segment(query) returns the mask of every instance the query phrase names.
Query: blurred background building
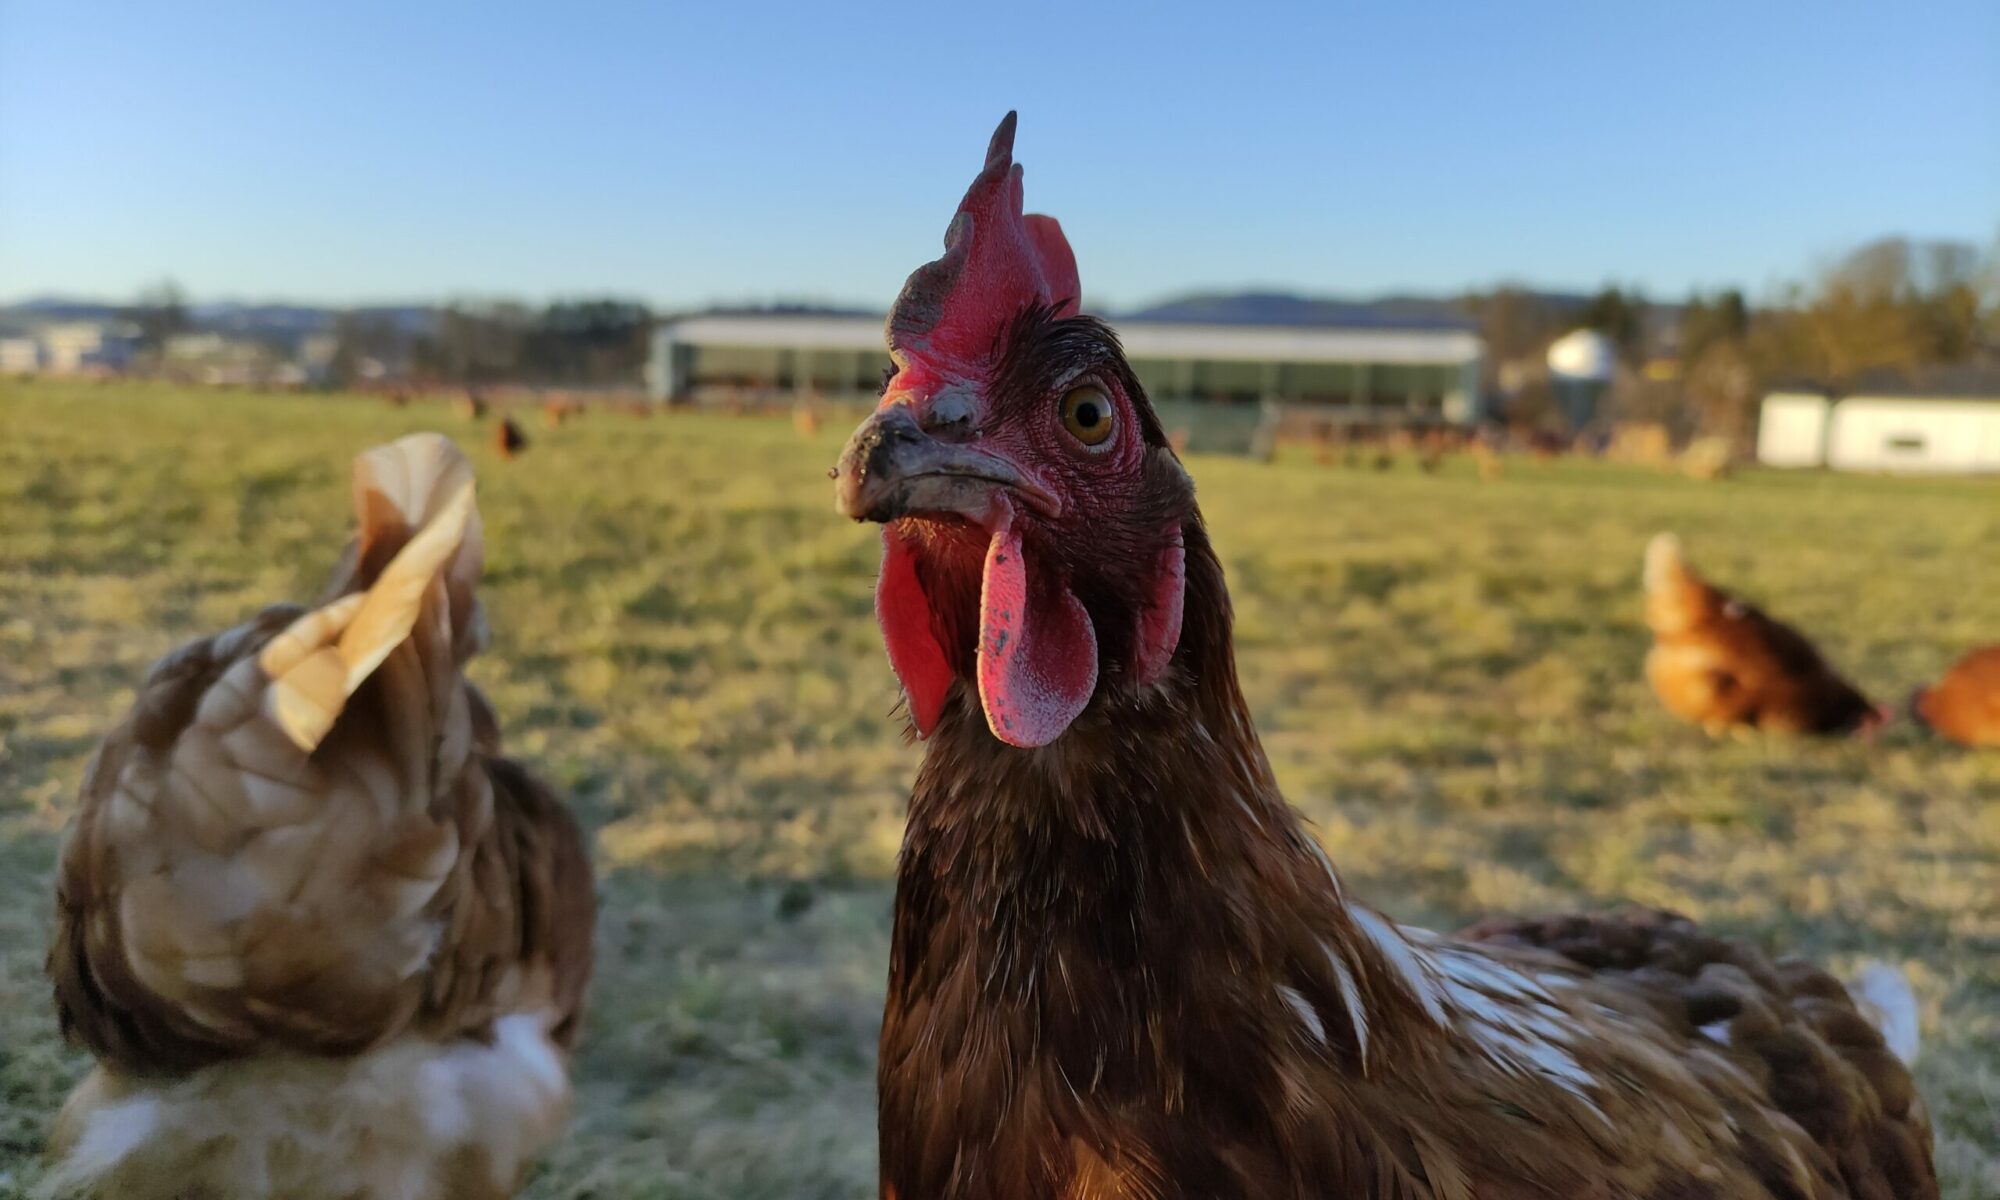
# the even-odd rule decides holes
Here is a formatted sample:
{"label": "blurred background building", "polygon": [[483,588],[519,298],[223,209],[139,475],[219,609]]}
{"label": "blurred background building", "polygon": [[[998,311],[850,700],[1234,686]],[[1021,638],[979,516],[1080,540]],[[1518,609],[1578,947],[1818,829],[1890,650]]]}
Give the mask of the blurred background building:
{"label": "blurred background building", "polygon": [[[1470,424],[1481,418],[1482,340],[1468,323],[1424,325],[1290,325],[1176,321],[1140,317],[1113,321],[1133,366],[1166,427],[1183,431],[1196,449],[1246,449],[1256,429],[1278,409],[1309,409],[1317,420],[1357,425],[1429,427]],[[665,321],[654,334],[647,380],[654,397],[668,402],[759,406],[799,399],[839,403],[873,399],[887,376],[882,316],[867,314],[718,313]]]}
{"label": "blurred background building", "polygon": [[1757,460],[1767,466],[1903,473],[2000,473],[2000,370],[1964,370],[1911,379],[1889,375],[1860,380],[1846,393],[1790,389],[1771,392],[1762,402],[1756,445]]}

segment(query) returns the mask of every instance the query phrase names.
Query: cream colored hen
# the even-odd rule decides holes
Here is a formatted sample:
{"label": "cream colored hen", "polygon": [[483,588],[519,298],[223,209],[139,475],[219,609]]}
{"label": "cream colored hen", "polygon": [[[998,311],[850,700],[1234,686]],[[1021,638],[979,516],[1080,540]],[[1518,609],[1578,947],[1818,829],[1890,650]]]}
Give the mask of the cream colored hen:
{"label": "cream colored hen", "polygon": [[359,530],[318,606],[271,606],[238,628],[181,648],[152,668],[132,709],[94,756],[60,861],[56,936],[49,963],[65,1032],[99,1059],[59,1116],[52,1145],[58,1189],[95,1197],[302,1200],[485,1200],[512,1195],[533,1156],[561,1132],[570,1100],[567,1063],[591,963],[594,902],[589,864],[577,826],[559,799],[501,752],[493,712],[461,672],[486,639],[475,590],[484,552],[470,464],[444,437],[418,434],[360,456],[353,472]]}

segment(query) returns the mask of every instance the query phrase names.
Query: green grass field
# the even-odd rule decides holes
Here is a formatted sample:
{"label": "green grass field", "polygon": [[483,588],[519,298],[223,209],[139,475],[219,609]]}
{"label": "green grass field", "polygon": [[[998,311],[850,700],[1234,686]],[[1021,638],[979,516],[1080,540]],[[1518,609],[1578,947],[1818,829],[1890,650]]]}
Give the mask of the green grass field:
{"label": "green grass field", "polygon": [[[595,836],[605,915],[574,1132],[530,1188],[534,1198],[841,1198],[873,1195],[872,1058],[902,805],[920,752],[900,741],[893,684],[870,613],[877,534],[835,517],[826,476],[846,429],[803,439],[785,421],[598,413],[553,431],[531,421],[527,456],[500,462],[480,426],[437,406],[392,410],[370,400],[173,392],[167,388],[0,383],[0,1196],[32,1187],[45,1123],[85,1060],[59,1043],[41,970],[55,849],[86,757],[149,663],[181,640],[235,623],[262,603],[315,593],[348,531],[347,461],[365,446],[423,427],[456,435],[480,466],[494,645],[472,672],[498,706],[513,750],[566,789]],[[1639,557],[1648,534],[1676,528],[1697,562],[1808,630],[1866,688],[1894,703],[1975,641],[2000,639],[2000,485],[1756,474],[1713,485],[1594,464],[1513,462],[1495,483],[1454,461],[1438,476],[1196,457],[1190,464],[1233,585],[1245,686],[1281,778],[1357,891],[1405,919],[1450,926],[1484,912],[1645,901],[1849,967],[1873,955],[1907,968],[1925,1006],[1920,1084],[1934,1113],[1949,1197],[2000,1196],[2000,755],[1947,748],[1902,725],[1873,745],[1713,740],[1666,717],[1640,680]]]}

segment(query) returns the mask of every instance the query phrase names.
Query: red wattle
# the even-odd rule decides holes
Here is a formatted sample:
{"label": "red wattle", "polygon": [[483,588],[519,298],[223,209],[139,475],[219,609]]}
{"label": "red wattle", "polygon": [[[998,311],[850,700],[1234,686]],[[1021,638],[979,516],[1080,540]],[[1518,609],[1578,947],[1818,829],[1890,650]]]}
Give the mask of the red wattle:
{"label": "red wattle", "polygon": [[1097,675],[1096,633],[1081,602],[1060,582],[1036,584],[1027,570],[1020,535],[1006,521],[992,535],[984,565],[976,678],[990,730],[1002,741],[1025,749],[1045,745],[1059,737],[1083,710],[1094,692]]}
{"label": "red wattle", "polygon": [[931,627],[931,606],[916,573],[914,552],[890,526],[883,527],[884,554],[876,593],[876,611],[892,666],[907,696],[910,713],[920,735],[927,736],[936,727],[954,675]]}

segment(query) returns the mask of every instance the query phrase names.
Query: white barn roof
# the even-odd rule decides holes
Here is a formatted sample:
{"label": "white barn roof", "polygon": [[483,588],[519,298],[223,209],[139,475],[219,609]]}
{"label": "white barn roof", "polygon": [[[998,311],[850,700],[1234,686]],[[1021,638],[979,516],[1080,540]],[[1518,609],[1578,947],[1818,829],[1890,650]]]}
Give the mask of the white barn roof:
{"label": "white barn roof", "polygon": [[[1145,321],[1114,324],[1130,358],[1312,363],[1319,362],[1431,365],[1455,365],[1478,361],[1484,348],[1478,335],[1468,330],[1190,324]],[[688,345],[868,351],[885,349],[882,318],[866,316],[770,314],[691,316],[661,326],[660,336]]]}

